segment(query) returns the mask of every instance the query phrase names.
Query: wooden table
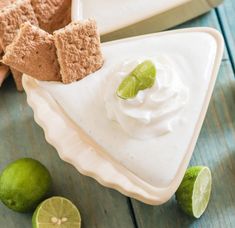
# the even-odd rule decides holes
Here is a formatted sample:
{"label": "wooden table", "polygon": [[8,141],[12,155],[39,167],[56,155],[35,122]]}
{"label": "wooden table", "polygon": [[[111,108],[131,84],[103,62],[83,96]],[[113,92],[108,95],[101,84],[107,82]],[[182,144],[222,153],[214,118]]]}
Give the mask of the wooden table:
{"label": "wooden table", "polygon": [[[26,102],[25,94],[20,94],[16,92],[13,81],[9,78],[0,90],[0,170],[8,163],[18,158],[27,157],[32,157],[39,160],[48,167],[53,177],[54,195],[60,195],[70,198],[79,208],[83,219],[82,226],[88,228],[128,228],[137,227],[141,228],[170,227],[210,227],[217,228],[235,227],[235,84],[234,80],[235,64],[235,0],[226,0],[222,6],[199,18],[185,24],[179,27],[208,26],[216,28],[223,33],[226,43],[226,47],[220,71],[211,102],[192,160],[190,165],[206,165],[211,168],[213,176],[213,190],[211,200],[208,209],[201,219],[195,220],[188,217],[178,208],[174,198],[162,206],[149,206],[126,197],[115,191],[103,187],[92,179],[81,175],[72,167],[60,160],[56,151],[45,141],[42,129],[33,121],[33,114]],[[0,204],[0,228],[26,228],[31,227],[31,214],[16,214]]]}

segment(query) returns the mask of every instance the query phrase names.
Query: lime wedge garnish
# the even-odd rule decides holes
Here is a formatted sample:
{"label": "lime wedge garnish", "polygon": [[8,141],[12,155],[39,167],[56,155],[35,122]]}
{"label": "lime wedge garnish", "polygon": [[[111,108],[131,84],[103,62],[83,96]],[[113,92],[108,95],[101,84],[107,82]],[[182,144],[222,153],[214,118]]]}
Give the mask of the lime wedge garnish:
{"label": "lime wedge garnish", "polygon": [[53,197],[46,200],[40,204],[34,213],[32,221],[33,224],[33,228],[52,228],[57,227],[57,228],[61,227],[66,228],[80,228],[81,226],[81,219],[79,211],[73,203],[67,199],[62,197]]}
{"label": "lime wedge garnish", "polygon": [[156,70],[155,66],[150,60],[146,60],[137,66],[129,75],[125,77],[119,86],[116,92],[119,97],[123,99],[127,99],[135,97],[140,90],[145,90],[143,89],[151,88],[154,84],[156,76]]}
{"label": "lime wedge garnish", "polygon": [[210,170],[208,167],[200,166],[196,166],[188,169],[186,172],[182,182],[179,187],[176,193],[176,199],[179,205],[185,213],[196,218],[199,218],[204,212],[205,211],[209,201],[211,192],[212,179]]}
{"label": "lime wedge garnish", "polygon": [[133,76],[130,75],[130,76],[124,78],[124,79],[120,85],[117,91],[117,95],[122,98],[125,99],[132,98],[136,96],[138,92],[138,83],[137,79]]}

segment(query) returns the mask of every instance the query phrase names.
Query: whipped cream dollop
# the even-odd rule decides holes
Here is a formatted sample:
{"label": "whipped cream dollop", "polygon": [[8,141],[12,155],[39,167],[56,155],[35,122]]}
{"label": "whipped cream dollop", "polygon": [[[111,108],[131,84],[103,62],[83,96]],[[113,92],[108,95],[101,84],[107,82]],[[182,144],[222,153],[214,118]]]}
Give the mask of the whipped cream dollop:
{"label": "whipped cream dollop", "polygon": [[[145,57],[132,60],[128,60],[119,65],[111,72],[108,84],[104,93],[104,100],[108,118],[111,120],[116,121],[123,129],[126,132],[132,137],[140,139],[148,139],[166,134],[167,133],[173,131],[174,127],[180,120],[182,111],[188,100],[189,94],[189,89],[180,81],[179,73],[170,59],[165,56],[160,56],[156,57]],[[154,64],[157,70],[156,79],[153,87],[138,92],[137,96],[134,98],[125,100],[117,96],[116,91],[122,81],[136,66],[146,60],[151,60]]]}

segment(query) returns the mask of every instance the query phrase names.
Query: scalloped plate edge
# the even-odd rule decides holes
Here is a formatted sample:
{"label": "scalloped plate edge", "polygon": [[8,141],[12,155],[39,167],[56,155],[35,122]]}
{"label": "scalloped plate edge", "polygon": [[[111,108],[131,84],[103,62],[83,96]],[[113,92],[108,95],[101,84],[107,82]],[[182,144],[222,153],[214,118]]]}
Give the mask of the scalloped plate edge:
{"label": "scalloped plate edge", "polygon": [[[46,140],[56,149],[61,159],[71,164],[82,174],[93,178],[98,181],[101,185],[114,189],[129,197],[134,198],[147,204],[156,205],[160,205],[170,199],[178,187],[183,177],[193,152],[209,103],[216,79],[223,53],[223,39],[220,33],[214,29],[208,28],[193,28],[191,29],[184,29],[166,32],[135,37],[122,40],[113,41],[108,43],[104,43],[103,45],[107,45],[128,40],[133,40],[148,36],[158,36],[167,33],[171,33],[193,31],[206,32],[212,35],[217,40],[217,52],[210,85],[208,89],[207,97],[204,103],[196,129],[189,148],[174,181],[170,185],[168,188],[158,188],[150,185],[110,158],[99,148],[92,143],[90,143],[88,138],[84,137],[84,133],[68,118],[61,108],[47,92],[39,88],[35,80],[29,76],[25,75],[23,77],[23,85],[27,95],[27,101],[33,110],[34,112],[34,118],[38,125],[42,127],[44,131]],[[58,126],[60,126],[60,130],[58,130]]]}

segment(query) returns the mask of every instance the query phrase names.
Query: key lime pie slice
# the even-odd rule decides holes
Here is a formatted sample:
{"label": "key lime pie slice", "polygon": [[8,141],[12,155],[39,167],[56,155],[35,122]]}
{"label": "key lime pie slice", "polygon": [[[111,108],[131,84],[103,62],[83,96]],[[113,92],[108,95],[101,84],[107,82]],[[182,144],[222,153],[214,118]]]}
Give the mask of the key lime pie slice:
{"label": "key lime pie slice", "polygon": [[76,82],[69,84],[64,84],[60,82],[49,82],[37,80],[25,75],[23,81],[29,104],[33,108],[36,120],[44,130],[48,141],[56,148],[62,158],[72,164],[83,174],[93,177],[102,184],[115,189],[126,195],[150,204],[161,204],[169,199],[173,195],[180,183],[190,159],[205,116],[216,78],[223,52],[223,41],[220,34],[216,30],[208,28],[192,28],[142,36],[102,44],[101,47],[104,58],[104,65],[99,70]]}

